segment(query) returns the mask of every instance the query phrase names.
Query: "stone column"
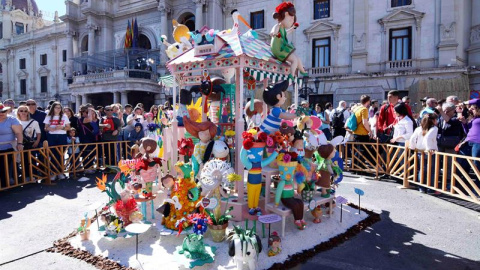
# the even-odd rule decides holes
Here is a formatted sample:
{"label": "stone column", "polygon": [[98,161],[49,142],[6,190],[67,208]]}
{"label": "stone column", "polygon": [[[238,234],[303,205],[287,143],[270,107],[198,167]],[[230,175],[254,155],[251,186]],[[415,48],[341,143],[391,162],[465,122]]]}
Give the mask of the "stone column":
{"label": "stone column", "polygon": [[205,0],[193,0],[196,6],[195,15],[195,26],[196,30],[200,30],[203,26],[204,25],[203,20],[203,5],[205,4]]}
{"label": "stone column", "polygon": [[[88,24],[90,25],[87,25],[88,33],[88,56],[92,56],[95,52],[95,34],[96,26],[92,24]],[[93,70],[93,67],[89,65],[88,68],[89,70]]]}
{"label": "stone column", "polygon": [[114,104],[119,103],[119,94],[120,93],[116,92],[111,93],[113,94],[113,102]]}
{"label": "stone column", "polygon": [[73,74],[73,60],[71,60],[73,57],[73,47],[74,49],[73,40],[73,31],[68,31],[67,29],[66,33],[67,39],[67,50],[66,48],[67,54],[67,59],[66,72],[67,78],[71,78]]}
{"label": "stone column", "polygon": [[351,72],[354,73],[359,70],[363,72],[367,72],[367,54],[366,46],[367,40],[367,35],[368,9],[368,5],[365,0],[357,0],[352,3],[353,20],[352,47],[352,51],[351,55],[352,59],[352,68]]}
{"label": "stone column", "polygon": [[[165,3],[161,3],[163,2],[161,0],[160,3],[158,7],[159,13],[160,11],[161,23],[161,31],[160,35],[165,35],[168,40],[169,35],[168,30],[168,20],[167,16],[170,11],[171,13],[171,8],[166,7]],[[164,64],[167,62],[167,56],[165,52],[166,46],[160,43],[159,48],[160,46],[161,56],[161,63]]]}
{"label": "stone column", "polygon": [[80,111],[79,110],[80,105],[82,105],[82,96],[80,95],[76,95],[76,111]]}
{"label": "stone column", "polygon": [[120,103],[123,105],[121,106],[126,106],[124,105],[128,104],[128,98],[127,91],[123,91],[121,92],[120,93],[121,97],[120,99]]}
{"label": "stone column", "polygon": [[84,105],[88,103],[87,96],[87,94],[81,94],[81,104]]}

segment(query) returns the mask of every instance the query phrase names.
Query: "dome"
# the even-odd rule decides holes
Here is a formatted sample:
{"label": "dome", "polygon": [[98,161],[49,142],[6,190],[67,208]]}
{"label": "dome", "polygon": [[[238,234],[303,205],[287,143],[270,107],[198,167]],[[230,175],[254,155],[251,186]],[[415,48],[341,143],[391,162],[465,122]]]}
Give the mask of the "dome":
{"label": "dome", "polygon": [[[28,14],[29,9],[28,8],[29,4],[28,3],[30,2],[32,6],[33,12],[36,15],[40,14],[39,13],[38,7],[36,2],[34,1],[36,0],[11,0],[12,4],[12,6],[15,6],[15,9],[22,10],[22,11],[25,10]],[[2,6],[5,7],[8,0],[2,0]],[[32,15],[34,14],[30,14],[28,15]]]}

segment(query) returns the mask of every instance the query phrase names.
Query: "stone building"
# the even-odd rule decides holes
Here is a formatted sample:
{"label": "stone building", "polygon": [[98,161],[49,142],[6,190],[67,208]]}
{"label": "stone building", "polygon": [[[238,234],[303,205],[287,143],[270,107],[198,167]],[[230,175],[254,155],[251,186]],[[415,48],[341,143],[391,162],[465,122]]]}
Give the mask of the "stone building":
{"label": "stone building", "polygon": [[[18,100],[30,97],[46,100],[56,97],[66,104],[72,105],[89,101],[95,104],[144,102],[148,105],[163,102],[171,93],[157,84],[157,77],[169,74],[164,69],[166,58],[160,36],[164,33],[171,42],[172,20],[176,20],[192,29],[199,29],[205,25],[216,30],[232,27],[231,11],[237,8],[264,41],[269,42],[269,32],[276,22],[271,15],[276,5],[283,1],[242,0],[66,0],[66,14],[53,22],[47,22],[41,18],[34,0],[2,0],[2,38],[0,42],[0,60],[4,73],[0,76],[3,86],[3,97],[12,97]],[[290,37],[309,72],[309,83],[300,92],[313,103],[345,100],[349,102],[357,101],[362,93],[382,101],[388,91],[395,89],[411,97],[414,104],[423,96],[443,97],[449,94],[456,94],[465,100],[480,87],[480,28],[480,20],[476,15],[480,10],[480,0],[303,0],[295,2],[299,26]],[[139,49],[132,52],[123,50],[127,23],[136,17],[139,33]],[[247,27],[240,25],[240,31],[245,32]],[[25,59],[26,65],[22,68],[21,59]],[[23,22],[24,31],[18,31],[20,27]]]}

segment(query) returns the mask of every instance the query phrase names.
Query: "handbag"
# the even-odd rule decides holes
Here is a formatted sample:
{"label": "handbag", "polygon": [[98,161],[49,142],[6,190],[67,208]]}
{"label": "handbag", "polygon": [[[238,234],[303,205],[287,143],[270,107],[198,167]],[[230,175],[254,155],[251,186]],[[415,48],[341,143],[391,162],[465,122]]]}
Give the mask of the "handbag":
{"label": "handbag", "polygon": [[26,135],[25,132],[26,129],[32,124],[34,120],[31,120],[25,128],[24,128],[22,132],[23,134],[23,141],[24,149],[30,149],[34,146],[33,145],[35,142],[34,138],[31,137]]}
{"label": "handbag", "polygon": [[[384,130],[384,132],[380,134],[379,138],[379,142],[382,143],[390,143],[390,142],[393,137],[394,133],[394,129],[393,127],[389,129]],[[391,130],[389,134],[386,134],[386,132],[387,130]]]}

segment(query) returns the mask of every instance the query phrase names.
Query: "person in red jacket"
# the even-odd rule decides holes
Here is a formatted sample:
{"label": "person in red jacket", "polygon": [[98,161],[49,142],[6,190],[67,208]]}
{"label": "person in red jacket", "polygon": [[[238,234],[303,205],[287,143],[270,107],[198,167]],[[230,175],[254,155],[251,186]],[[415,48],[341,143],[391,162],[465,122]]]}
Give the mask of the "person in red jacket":
{"label": "person in red jacket", "polygon": [[[400,102],[403,102],[400,100],[399,91],[393,90],[388,92],[388,103],[384,105],[380,108],[380,111],[377,124],[377,136],[381,143],[382,142],[389,143],[391,135],[393,135],[392,128],[396,118],[394,107]],[[411,108],[408,104],[406,104],[409,116],[413,119]]]}

